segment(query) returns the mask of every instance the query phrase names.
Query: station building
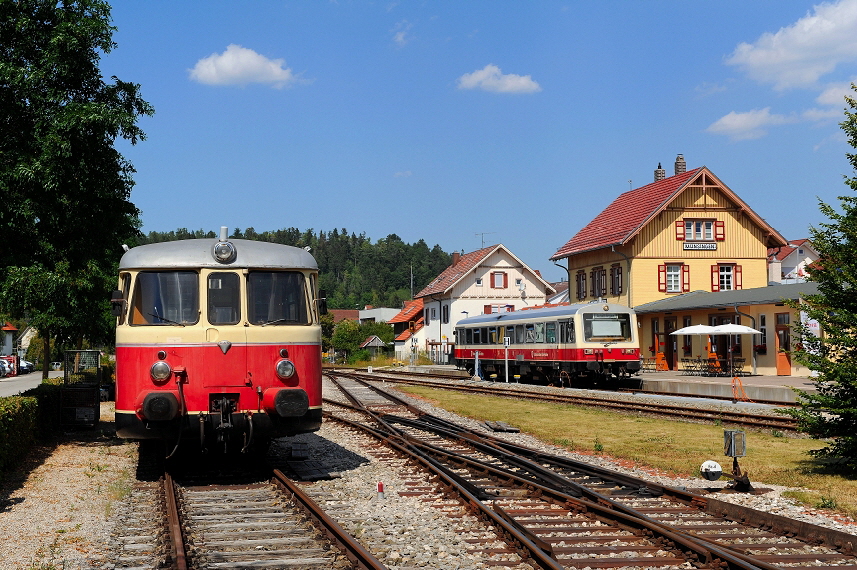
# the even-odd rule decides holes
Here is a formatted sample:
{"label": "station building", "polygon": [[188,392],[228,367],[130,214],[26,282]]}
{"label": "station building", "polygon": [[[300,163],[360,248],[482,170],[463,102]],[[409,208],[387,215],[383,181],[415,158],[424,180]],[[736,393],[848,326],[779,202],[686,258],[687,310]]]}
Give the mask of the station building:
{"label": "station building", "polygon": [[[793,246],[705,166],[687,171],[683,155],[677,155],[674,174],[668,177],[659,163],[652,183],[623,193],[549,258],[557,264],[567,263],[570,303],[603,299],[637,309],[642,357],[655,358],[667,369],[680,369],[683,358],[705,357],[713,353],[722,358],[729,356],[745,358],[758,374],[805,375],[808,371],[791,362],[787,353],[791,345],[790,328],[801,316],[784,302],[800,298],[801,292],[814,293],[813,284],[799,282],[770,286],[770,262]],[[728,323],[744,324],[764,331],[764,335],[742,335],[723,338],[683,338],[669,333],[690,324],[718,325]]]}

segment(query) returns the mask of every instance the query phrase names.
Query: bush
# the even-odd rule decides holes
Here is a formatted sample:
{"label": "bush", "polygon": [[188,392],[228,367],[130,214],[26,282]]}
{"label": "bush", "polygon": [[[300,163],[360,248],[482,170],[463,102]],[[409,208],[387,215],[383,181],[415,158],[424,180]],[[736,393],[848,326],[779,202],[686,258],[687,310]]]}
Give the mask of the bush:
{"label": "bush", "polygon": [[0,472],[5,471],[9,466],[14,465],[28,453],[35,440],[38,405],[38,400],[34,397],[13,396],[13,397],[0,398]]}

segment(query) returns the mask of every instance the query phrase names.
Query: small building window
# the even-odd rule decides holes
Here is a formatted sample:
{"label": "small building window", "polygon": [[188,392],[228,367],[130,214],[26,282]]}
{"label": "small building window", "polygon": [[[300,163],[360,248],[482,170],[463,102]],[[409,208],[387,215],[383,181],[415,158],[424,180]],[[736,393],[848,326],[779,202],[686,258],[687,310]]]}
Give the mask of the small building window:
{"label": "small building window", "polygon": [[481,287],[483,284],[483,279],[480,277],[476,277],[475,281],[475,285],[479,287]]}
{"label": "small building window", "polygon": [[658,266],[658,288],[660,292],[673,293],[680,293],[690,291],[690,273],[688,265],[681,263],[666,263]]}
{"label": "small building window", "polygon": [[491,272],[491,288],[500,288],[504,289],[508,287],[508,277],[506,273],[498,271],[499,272]]}
{"label": "small building window", "polygon": [[740,265],[726,263],[711,265],[711,290],[714,292],[721,291],[738,290],[742,289],[742,269]]}
{"label": "small building window", "polygon": [[618,264],[611,265],[610,274],[610,290],[611,294],[617,296],[621,295],[623,291],[622,272],[622,267]]}
{"label": "small building window", "polygon": [[578,300],[582,300],[586,298],[586,276],[585,272],[581,270],[577,272],[576,277],[576,296]]}

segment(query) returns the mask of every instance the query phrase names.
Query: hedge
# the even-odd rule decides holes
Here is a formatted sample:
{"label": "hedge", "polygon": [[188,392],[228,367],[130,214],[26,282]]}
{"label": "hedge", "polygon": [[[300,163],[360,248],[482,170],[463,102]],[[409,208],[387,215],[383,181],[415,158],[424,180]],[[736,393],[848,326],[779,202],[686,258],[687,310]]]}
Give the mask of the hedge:
{"label": "hedge", "polygon": [[45,439],[60,430],[60,386],[52,383],[44,383],[20,395],[0,398],[0,473],[19,463],[32,448],[37,438]]}

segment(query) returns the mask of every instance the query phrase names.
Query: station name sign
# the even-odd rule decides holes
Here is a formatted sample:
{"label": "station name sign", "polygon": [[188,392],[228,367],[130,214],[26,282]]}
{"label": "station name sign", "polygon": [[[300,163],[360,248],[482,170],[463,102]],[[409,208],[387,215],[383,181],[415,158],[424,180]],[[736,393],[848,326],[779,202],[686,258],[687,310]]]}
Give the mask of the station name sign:
{"label": "station name sign", "polygon": [[717,250],[717,243],[715,242],[708,243],[692,242],[684,242],[683,245],[683,250]]}

